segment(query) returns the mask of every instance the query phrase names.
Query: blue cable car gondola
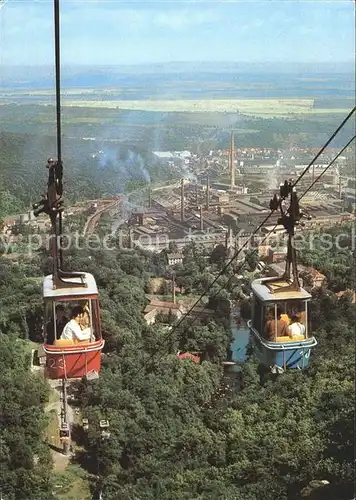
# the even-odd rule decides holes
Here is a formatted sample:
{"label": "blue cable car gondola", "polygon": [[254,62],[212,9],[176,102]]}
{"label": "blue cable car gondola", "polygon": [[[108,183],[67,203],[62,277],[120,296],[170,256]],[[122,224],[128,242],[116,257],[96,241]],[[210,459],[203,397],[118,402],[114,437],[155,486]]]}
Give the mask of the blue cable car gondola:
{"label": "blue cable car gondola", "polygon": [[[289,368],[305,369],[309,365],[311,349],[318,344],[311,332],[308,311],[308,304],[312,296],[302,288],[297,291],[286,291],[282,289],[288,286],[287,282],[277,281],[270,281],[269,278],[255,280],[252,284],[253,302],[252,319],[249,323],[256,354],[260,362],[265,366],[277,371],[284,371]],[[278,336],[278,310],[282,310],[281,319],[289,327],[293,313],[297,310],[301,318],[301,323],[304,327],[304,333],[290,337],[289,335]],[[270,340],[266,338],[266,324],[272,320],[275,327],[274,338]]]}
{"label": "blue cable car gondola", "polygon": [[[288,247],[285,273],[282,277],[255,279],[252,284],[252,320],[248,322],[255,352],[261,364],[275,372],[280,372],[294,368],[303,370],[309,366],[311,350],[317,343],[316,338],[312,336],[308,311],[308,305],[312,297],[309,293],[300,286],[297,268],[296,251],[294,241],[295,227],[300,221],[304,214],[300,211],[298,197],[292,182],[287,181],[280,188],[280,197],[275,196],[271,201],[270,207],[273,211],[279,208],[282,216],[278,219],[278,224],[283,224],[288,234]],[[290,195],[290,204],[287,209],[283,201]],[[293,276],[291,280],[291,266],[293,270]]]}

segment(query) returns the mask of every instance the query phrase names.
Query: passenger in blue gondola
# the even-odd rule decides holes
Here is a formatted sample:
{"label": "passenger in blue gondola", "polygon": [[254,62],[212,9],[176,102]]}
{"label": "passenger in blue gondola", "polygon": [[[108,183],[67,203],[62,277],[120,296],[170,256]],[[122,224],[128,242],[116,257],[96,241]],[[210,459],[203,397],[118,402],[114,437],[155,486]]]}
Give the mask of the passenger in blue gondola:
{"label": "passenger in blue gondola", "polygon": [[91,339],[91,328],[89,327],[83,329],[81,326],[82,319],[85,312],[81,306],[77,306],[73,308],[71,315],[71,319],[65,326],[61,335],[61,339],[66,340],[72,340],[74,343],[79,342],[87,341],[88,343]]}
{"label": "passenger in blue gondola", "polygon": [[291,315],[291,323],[289,327],[290,336],[293,338],[301,336],[305,336],[306,328],[301,319],[301,314],[298,312],[296,312]]}
{"label": "passenger in blue gondola", "polygon": [[287,324],[291,324],[291,318],[296,315],[299,319],[300,323],[304,324],[305,326],[306,318],[306,310],[307,304],[302,301],[295,300],[291,301],[288,301],[288,302],[285,307],[286,307],[286,315],[288,315],[290,319]]}
{"label": "passenger in blue gondola", "polygon": [[274,308],[268,312],[267,321],[265,327],[265,336],[266,340],[273,341],[278,337],[288,336],[292,335],[289,332],[287,323],[281,318],[282,313],[282,309],[278,307],[277,309],[276,318],[275,317],[275,313]]}
{"label": "passenger in blue gondola", "polygon": [[[54,344],[55,338],[60,336],[64,328],[68,321],[68,320],[65,314],[65,309],[63,305],[59,304],[55,310],[55,318],[53,317],[48,323],[46,329],[46,343],[50,345]],[[53,326],[56,325],[56,328]]]}

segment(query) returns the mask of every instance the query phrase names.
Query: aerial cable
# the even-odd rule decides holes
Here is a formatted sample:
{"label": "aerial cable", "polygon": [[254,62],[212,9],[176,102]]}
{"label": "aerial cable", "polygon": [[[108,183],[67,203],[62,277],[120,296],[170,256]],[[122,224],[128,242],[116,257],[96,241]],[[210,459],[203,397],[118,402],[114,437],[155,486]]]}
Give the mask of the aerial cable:
{"label": "aerial cable", "polygon": [[300,180],[304,177],[311,167],[332,141],[335,137],[340,131],[351,117],[356,110],[356,106],[353,107],[353,108],[338,127],[330,137],[328,140],[309,164],[298,178],[291,187],[295,187]]}
{"label": "aerial cable", "polygon": [[320,174],[316,178],[309,187],[304,192],[298,199],[299,202],[311,189],[319,180],[334,163],[339,157],[351,144],[356,138],[355,134],[348,142],[340,151],[334,158],[331,163],[328,164]]}
{"label": "aerial cable", "polygon": [[[60,21],[59,0],[54,0],[54,25],[55,47],[55,83],[56,105],[56,127],[57,149],[57,167],[60,178],[60,186],[59,194],[62,195],[62,178],[63,174],[62,153],[61,121],[61,75],[60,70],[61,70],[60,47]],[[63,262],[62,241],[61,241],[63,229],[63,224],[62,211],[59,211],[58,218],[59,248],[59,260],[60,268],[63,269]]]}
{"label": "aerial cable", "polygon": [[[250,237],[236,252],[210,284],[207,290],[202,293],[197,300],[168,333],[160,344],[159,349],[168,340],[204,297],[218,280],[226,271],[236,259],[241,252],[249,243],[259,230],[260,230],[275,211],[276,210],[271,210],[271,211],[252,233]],[[298,178],[292,185],[294,187],[296,186],[329,144],[351,117],[356,110],[356,105],[339,126],[321,149]],[[323,171],[322,175],[327,171],[336,160],[352,142],[356,136],[354,136],[342,149]],[[155,352],[140,367],[136,375],[140,372],[155,355]],[[278,224],[276,224],[264,238],[261,243],[265,241],[276,228]],[[309,191],[316,181],[320,179],[321,175],[319,175],[312,185],[304,192],[301,198]],[[245,260],[235,272],[237,272],[245,265],[246,261]],[[198,314],[192,321],[189,326],[192,326],[198,316]],[[217,297],[220,291],[212,297]],[[281,197],[281,201],[285,200],[285,197]],[[253,253],[257,252],[255,248],[252,252]],[[201,312],[202,312],[207,308],[205,306]],[[229,282],[232,277],[230,277],[228,282]]]}
{"label": "aerial cable", "polygon": [[57,157],[58,163],[62,161],[61,133],[61,92],[60,57],[60,21],[59,4],[59,0],[54,0],[54,17],[55,39],[55,81],[56,91],[55,89],[56,97],[56,125],[57,147]]}

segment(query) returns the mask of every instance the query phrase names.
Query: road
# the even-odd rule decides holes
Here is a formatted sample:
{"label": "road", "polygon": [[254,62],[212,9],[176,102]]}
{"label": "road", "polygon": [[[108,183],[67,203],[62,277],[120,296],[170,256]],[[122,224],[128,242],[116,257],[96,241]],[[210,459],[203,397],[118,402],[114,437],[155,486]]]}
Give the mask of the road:
{"label": "road", "polygon": [[[63,405],[62,402],[62,385],[60,381],[52,380],[48,380],[49,383],[53,390],[58,393],[58,400],[47,404],[45,410],[48,413],[55,410],[57,414],[58,428],[58,432],[59,432],[61,421],[61,414]],[[54,465],[54,470],[58,472],[63,472],[69,464],[71,458],[71,454],[66,455],[52,448],[51,449]],[[74,413],[73,409],[70,405],[67,399],[67,422],[70,428],[71,428],[74,422]],[[67,382],[67,390],[70,386],[70,382]]]}
{"label": "road", "polygon": [[83,236],[93,233],[96,226],[99,221],[100,217],[106,212],[112,210],[122,202],[121,198],[113,201],[100,208],[93,214],[89,216],[85,224],[83,231]]}
{"label": "road", "polygon": [[[59,395],[59,400],[53,403],[51,403],[46,407],[47,411],[51,410],[56,409],[60,421],[61,414],[61,410],[62,404],[61,406],[62,396],[62,385],[61,381],[53,380],[47,380],[51,386]],[[67,399],[67,423],[71,426],[74,422],[74,413],[73,409],[68,402],[68,397]],[[71,385],[71,382],[67,380],[67,392]]]}
{"label": "road", "polygon": [[175,183],[167,185],[160,186],[152,189],[152,192],[155,192],[167,189],[175,189],[179,187],[180,187],[180,182],[182,181],[176,181]]}
{"label": "road", "polygon": [[[119,206],[125,199],[122,197],[118,197],[117,199],[111,202],[106,202],[105,205],[98,208],[96,212],[88,217],[83,230],[83,236],[93,233],[96,226],[99,221],[101,216],[106,212],[108,212]],[[160,186],[153,188],[151,185],[152,192],[154,192],[166,189],[171,189],[179,187],[181,181],[178,181],[173,184]],[[147,186],[145,186],[134,190],[126,195],[125,198],[129,199],[129,197],[147,189]],[[118,220],[113,222],[112,229],[112,233],[113,235],[121,224],[122,224],[122,220],[119,218]],[[103,203],[103,200],[100,201]]]}
{"label": "road", "polygon": [[[62,393],[62,384],[60,380],[50,380],[49,378],[48,383],[54,393],[57,393],[57,397],[55,401],[48,403],[45,407],[45,412],[49,413],[54,410],[57,414],[57,427],[56,431],[58,437],[61,421],[62,401],[61,397]],[[70,454],[66,455],[58,451],[51,447],[51,452],[54,464],[54,470],[58,472],[62,472],[65,470],[69,463],[71,456]],[[32,350],[30,370],[34,373],[40,373],[44,374],[44,366],[39,366],[33,363],[34,359],[35,349]],[[74,412],[67,400],[67,421],[70,428],[71,428],[74,422]],[[70,386],[70,380],[67,384],[67,390]]]}

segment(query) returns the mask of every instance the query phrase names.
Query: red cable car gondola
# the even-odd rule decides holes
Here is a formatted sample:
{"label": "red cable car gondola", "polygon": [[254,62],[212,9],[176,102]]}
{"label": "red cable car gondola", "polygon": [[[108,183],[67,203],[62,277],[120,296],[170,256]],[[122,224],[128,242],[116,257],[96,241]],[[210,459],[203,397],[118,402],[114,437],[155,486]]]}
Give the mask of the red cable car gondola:
{"label": "red cable car gondola", "polygon": [[[43,348],[46,358],[46,376],[51,379],[60,379],[64,380],[85,377],[89,379],[97,378],[100,372],[101,360],[101,354],[104,344],[101,332],[99,294],[94,277],[90,273],[69,272],[62,271],[62,250],[60,245],[62,233],[62,180],[63,170],[62,165],[59,161],[49,160],[47,166],[49,170],[49,175],[47,195],[38,203],[34,205],[34,214],[46,213],[50,216],[52,227],[52,236],[51,241],[53,265],[53,273],[45,278],[43,284],[43,296],[45,308],[44,317],[44,344]],[[63,323],[66,313],[72,317]],[[59,309],[63,317],[60,322]]]}
{"label": "red cable car gondola", "polygon": [[[89,379],[96,378],[100,372],[101,360],[101,354],[104,344],[101,334],[99,296],[94,277],[90,273],[86,273],[81,276],[70,280],[62,279],[68,285],[61,288],[53,288],[53,275],[46,276],[43,283],[43,294],[45,309],[45,331],[46,341],[43,347],[46,357],[46,376],[51,379],[69,379],[85,377]],[[87,322],[86,329],[90,331],[90,337],[86,340],[70,339],[61,337],[61,331],[59,331],[57,313],[58,306],[63,306],[70,310],[79,306],[84,303],[83,311],[87,310]]]}
{"label": "red cable car gondola", "polygon": [[[33,206],[35,216],[44,213],[49,215],[52,227],[52,236],[51,241],[53,265],[53,273],[45,277],[43,285],[43,297],[45,305],[44,324],[44,335],[45,339],[43,348],[46,358],[46,376],[51,379],[60,379],[64,380],[85,377],[89,379],[97,378],[100,372],[101,360],[101,354],[104,344],[101,333],[99,299],[98,291],[94,277],[90,273],[70,272],[62,271],[63,259],[61,246],[63,201],[62,194],[62,185],[63,167],[60,161],[49,160],[47,166],[49,173],[47,195],[38,203]],[[61,324],[58,320],[60,306],[64,314],[71,311],[71,320]]]}

